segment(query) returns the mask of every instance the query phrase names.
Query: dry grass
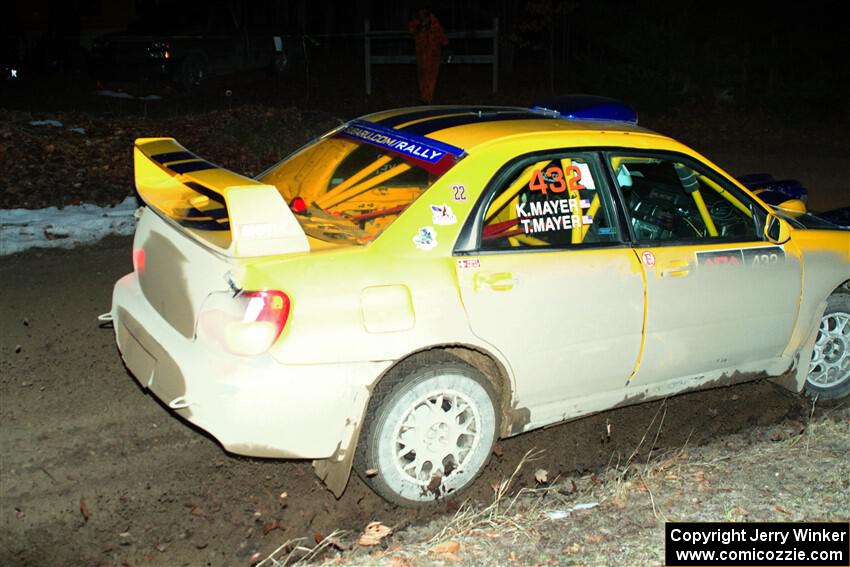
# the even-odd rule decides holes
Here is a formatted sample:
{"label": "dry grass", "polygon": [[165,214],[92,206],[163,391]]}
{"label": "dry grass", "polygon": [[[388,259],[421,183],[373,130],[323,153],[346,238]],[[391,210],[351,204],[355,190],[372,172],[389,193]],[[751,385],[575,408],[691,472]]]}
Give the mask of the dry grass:
{"label": "dry grass", "polygon": [[265,558],[256,563],[256,567],[276,567],[305,565],[309,564],[327,550],[338,549],[340,540],[348,535],[348,531],[338,530],[323,538],[313,547],[305,546],[306,538],[299,538],[286,541]]}
{"label": "dry grass", "polygon": [[388,549],[370,553],[362,549],[324,558],[326,564],[367,565],[424,565],[457,563],[479,565],[531,564],[586,565],[642,565],[663,563],[663,526],[666,521],[762,521],[845,520],[850,514],[850,408],[844,403],[803,424],[792,420],[721,438],[703,447],[683,447],[658,455],[651,449],[663,426],[667,408],[662,404],[640,442],[624,462],[613,462],[604,473],[552,481],[533,488],[511,489],[534,474],[530,465],[542,454],[532,450],[521,459],[510,477],[493,486],[493,500],[487,505],[463,504],[454,516],[400,532]]}

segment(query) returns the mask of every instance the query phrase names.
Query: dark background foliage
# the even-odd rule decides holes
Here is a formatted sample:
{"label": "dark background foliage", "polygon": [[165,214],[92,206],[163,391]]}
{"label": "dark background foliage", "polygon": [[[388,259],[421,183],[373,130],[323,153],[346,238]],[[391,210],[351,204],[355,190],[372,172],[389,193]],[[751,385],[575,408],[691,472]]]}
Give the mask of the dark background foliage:
{"label": "dark background foliage", "polygon": [[[490,28],[494,17],[499,18],[500,90],[535,93],[592,92],[624,98],[638,105],[662,108],[670,105],[695,104],[743,109],[758,108],[847,118],[850,113],[850,67],[846,60],[850,44],[842,28],[843,3],[817,1],[794,5],[760,2],[537,0],[454,1],[434,0],[427,5],[450,31]],[[423,2],[378,0],[358,2],[257,1],[231,0],[227,3],[260,25],[284,35],[311,82],[332,76],[334,89],[363,94],[363,20],[369,18],[373,30],[403,30],[409,16]],[[88,50],[96,34],[123,28],[136,17],[154,15],[167,20],[174,11],[174,0],[70,0],[63,2],[17,1],[2,20],[4,55],[24,59],[35,76],[85,75]],[[455,40],[449,47],[450,55],[480,51],[482,42]],[[310,83],[301,74],[302,90],[329,87]],[[211,4],[195,3],[200,16]],[[453,93],[443,92],[442,99],[453,98]],[[480,81],[489,86],[486,72]]]}

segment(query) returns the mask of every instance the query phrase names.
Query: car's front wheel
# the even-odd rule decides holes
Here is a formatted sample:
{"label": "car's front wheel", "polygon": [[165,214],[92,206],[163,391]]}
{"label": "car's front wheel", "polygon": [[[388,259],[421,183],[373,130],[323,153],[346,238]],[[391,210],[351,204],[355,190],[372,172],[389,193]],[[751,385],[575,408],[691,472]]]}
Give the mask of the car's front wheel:
{"label": "car's front wheel", "polygon": [[850,294],[836,293],[829,297],[826,309],[822,317],[806,382],[806,391],[810,396],[828,399],[840,398],[850,393]]}
{"label": "car's front wheel", "polygon": [[392,502],[403,505],[421,505],[456,495],[471,484],[484,467],[490,455],[499,425],[496,397],[488,380],[480,371],[449,355],[425,355],[400,367],[382,380],[375,388],[362,432],[354,469],[379,495]]}

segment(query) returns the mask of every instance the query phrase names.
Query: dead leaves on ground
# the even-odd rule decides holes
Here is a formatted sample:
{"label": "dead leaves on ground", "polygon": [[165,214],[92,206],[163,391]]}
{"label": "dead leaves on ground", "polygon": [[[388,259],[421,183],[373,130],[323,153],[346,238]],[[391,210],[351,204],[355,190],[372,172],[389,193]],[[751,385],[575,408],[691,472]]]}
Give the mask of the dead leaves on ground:
{"label": "dead leaves on ground", "polygon": [[276,530],[285,531],[285,526],[277,520],[272,520],[272,521],[264,523],[262,527],[262,531],[263,535],[268,535],[271,531]]}
{"label": "dead leaves on ground", "polygon": [[432,547],[430,550],[433,553],[441,554],[444,553],[457,553],[460,548],[460,543],[456,541],[448,541],[446,542],[440,543]]}
{"label": "dead leaves on ground", "polygon": [[461,558],[458,554],[461,546],[459,542],[455,541],[447,541],[438,544],[430,548],[430,553],[438,555],[442,558],[456,563],[461,562]]}
{"label": "dead leaves on ground", "polygon": [[777,504],[773,508],[775,511],[788,516],[792,515],[791,513],[781,506]]}
{"label": "dead leaves on ground", "polygon": [[392,534],[393,530],[389,527],[384,525],[378,521],[373,521],[368,524],[363,532],[359,537],[357,541],[358,545],[366,547],[376,546],[381,544],[382,540]]}
{"label": "dead leaves on ground", "polygon": [[179,112],[170,116],[140,118],[131,114],[123,115],[55,111],[42,117],[58,120],[63,127],[47,128],[31,125],[32,114],[0,109],[0,154],[6,158],[3,178],[0,182],[0,208],[39,208],[92,202],[102,206],[117,204],[130,194],[133,180],[133,163],[131,149],[135,138],[156,135],[171,135],[199,155],[238,173],[251,175],[263,170],[321,132],[335,126],[338,121],[326,113],[306,112],[300,109],[247,105],[239,108],[192,113]]}
{"label": "dead leaves on ground", "polygon": [[91,515],[91,513],[86,503],[85,499],[81,496],[79,503],[79,509],[82,516],[84,520],[84,523],[87,523]]}

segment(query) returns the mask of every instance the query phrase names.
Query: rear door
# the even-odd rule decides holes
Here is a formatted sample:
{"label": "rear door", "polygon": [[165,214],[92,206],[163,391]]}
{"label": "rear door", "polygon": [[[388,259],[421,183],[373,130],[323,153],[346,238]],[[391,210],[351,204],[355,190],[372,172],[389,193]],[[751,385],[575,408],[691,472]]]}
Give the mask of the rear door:
{"label": "rear door", "polygon": [[468,240],[460,239],[456,254],[457,274],[463,301],[473,332],[503,354],[511,366],[516,379],[515,403],[532,409],[532,426],[557,420],[565,413],[564,402],[624,387],[636,364],[640,348],[644,305],[644,291],[640,266],[631,248],[622,243],[612,200],[599,178],[600,165],[592,153],[554,152],[527,156],[512,163],[489,184],[465,228]]}
{"label": "rear door", "polygon": [[647,298],[646,337],[642,360],[632,383],[647,384],[724,369],[730,372],[764,365],[780,356],[789,342],[796,319],[801,288],[801,267],[796,247],[790,242],[779,247],[763,240],[763,211],[747,195],[710,167],[682,155],[629,152],[611,152],[606,157],[623,198],[636,248],[646,274]]}

